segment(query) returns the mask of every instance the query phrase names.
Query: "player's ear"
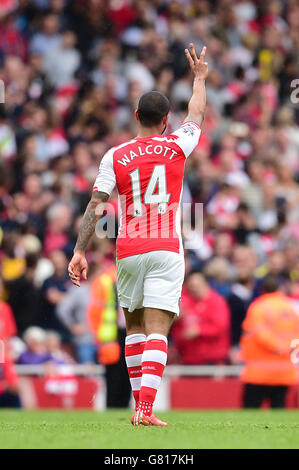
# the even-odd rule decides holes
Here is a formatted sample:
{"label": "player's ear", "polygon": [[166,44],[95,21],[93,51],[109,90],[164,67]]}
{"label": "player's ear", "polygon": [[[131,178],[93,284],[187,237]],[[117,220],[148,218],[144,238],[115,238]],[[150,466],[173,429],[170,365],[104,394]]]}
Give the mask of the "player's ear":
{"label": "player's ear", "polygon": [[169,114],[168,114],[166,115],[165,115],[162,121],[164,126],[166,127],[168,123]]}
{"label": "player's ear", "polygon": [[137,121],[139,121],[138,111],[136,108],[135,112],[135,116]]}

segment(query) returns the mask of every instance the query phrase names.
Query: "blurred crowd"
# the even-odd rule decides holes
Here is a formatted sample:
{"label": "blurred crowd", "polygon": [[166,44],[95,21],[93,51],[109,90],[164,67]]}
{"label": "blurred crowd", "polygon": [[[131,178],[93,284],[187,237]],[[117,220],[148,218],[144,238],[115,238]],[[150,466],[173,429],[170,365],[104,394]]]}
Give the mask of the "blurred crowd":
{"label": "blurred crowd", "polygon": [[[109,147],[120,144],[136,135],[136,124],[133,112],[142,93],[155,89],[167,94],[172,104],[167,133],[176,129],[184,119],[192,89],[192,80],[183,49],[192,41],[198,52],[204,44],[208,50],[207,109],[200,143],[186,163],[183,203],[204,203],[203,242],[193,249],[186,250],[186,278],[182,298],[182,316],[173,331],[170,361],[175,362],[205,364],[236,363],[243,321],[250,303],[261,294],[262,279],[274,274],[279,281],[279,289],[295,303],[299,300],[299,113],[294,80],[299,77],[299,0],[235,1],[231,0],[1,0],[0,5],[0,77],[5,87],[5,102],[0,106],[0,249],[1,289],[0,319],[9,314],[14,325],[8,335],[23,337],[24,342],[15,346],[19,353],[15,360],[24,363],[41,363],[51,357],[58,361],[95,361],[94,335],[89,329],[85,315],[93,280],[114,265],[115,240],[94,237],[87,254],[91,269],[89,279],[80,289],[71,286],[67,273],[67,265],[73,249],[81,218],[87,204],[101,158]],[[117,209],[117,196],[115,192],[110,200]],[[189,351],[190,340],[197,345]]]}

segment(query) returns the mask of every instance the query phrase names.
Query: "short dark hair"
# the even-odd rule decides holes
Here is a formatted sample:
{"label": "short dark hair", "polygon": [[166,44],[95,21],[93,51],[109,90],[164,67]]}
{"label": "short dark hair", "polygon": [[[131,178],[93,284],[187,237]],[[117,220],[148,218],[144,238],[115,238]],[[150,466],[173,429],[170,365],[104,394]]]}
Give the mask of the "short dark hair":
{"label": "short dark hair", "polygon": [[146,93],[142,95],[139,101],[137,111],[138,115],[141,125],[145,127],[149,127],[160,124],[162,120],[169,112],[170,108],[170,104],[168,98],[163,94],[157,91],[152,91]]}
{"label": "short dark hair", "polygon": [[273,274],[269,274],[267,275],[266,275],[262,282],[262,289],[263,293],[271,293],[276,292],[279,288],[279,277]]}

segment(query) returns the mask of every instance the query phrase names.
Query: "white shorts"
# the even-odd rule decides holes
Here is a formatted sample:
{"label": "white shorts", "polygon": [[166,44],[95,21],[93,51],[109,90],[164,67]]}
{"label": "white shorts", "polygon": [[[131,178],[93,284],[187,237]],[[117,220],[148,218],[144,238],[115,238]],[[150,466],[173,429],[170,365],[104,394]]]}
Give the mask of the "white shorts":
{"label": "white shorts", "polygon": [[117,260],[117,287],[120,306],[127,308],[130,312],[143,307],[148,307],[161,309],[169,311],[179,315],[180,307],[180,300],[185,271],[184,255],[173,252],[160,250],[127,257]]}

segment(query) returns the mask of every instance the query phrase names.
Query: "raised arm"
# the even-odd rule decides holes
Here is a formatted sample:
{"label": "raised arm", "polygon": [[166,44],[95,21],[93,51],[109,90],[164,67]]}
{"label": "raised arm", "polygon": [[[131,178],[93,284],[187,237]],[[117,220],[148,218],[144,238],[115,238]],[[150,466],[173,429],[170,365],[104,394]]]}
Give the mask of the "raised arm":
{"label": "raised arm", "polygon": [[199,59],[197,57],[193,43],[190,43],[190,53],[188,49],[185,49],[185,53],[189,63],[192,72],[194,76],[193,89],[193,93],[188,106],[188,115],[185,121],[191,120],[197,122],[200,127],[204,119],[204,115],[206,104],[206,99],[205,80],[208,74],[208,64],[203,60],[205,59],[206,47],[203,47]]}
{"label": "raised arm", "polygon": [[106,192],[94,192],[88,204],[81,223],[77,240],[74,250],[74,254],[69,264],[68,269],[69,276],[73,284],[80,287],[80,281],[81,275],[86,281],[87,277],[87,270],[88,266],[85,254],[89,241],[95,231],[95,227],[97,222],[103,213],[104,209],[104,203],[108,200],[109,196]]}

